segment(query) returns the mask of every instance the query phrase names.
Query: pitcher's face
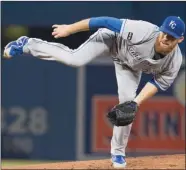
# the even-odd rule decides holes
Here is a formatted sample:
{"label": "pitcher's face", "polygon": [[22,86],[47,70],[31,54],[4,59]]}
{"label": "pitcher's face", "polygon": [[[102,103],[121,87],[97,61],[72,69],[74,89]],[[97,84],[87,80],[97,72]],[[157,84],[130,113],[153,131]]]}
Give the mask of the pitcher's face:
{"label": "pitcher's face", "polygon": [[184,37],[182,37],[178,39],[177,39],[170,35],[166,33],[161,32],[157,38],[155,46],[156,53],[157,52],[161,54],[166,55],[172,51],[176,46],[177,44],[182,42],[184,39]]}

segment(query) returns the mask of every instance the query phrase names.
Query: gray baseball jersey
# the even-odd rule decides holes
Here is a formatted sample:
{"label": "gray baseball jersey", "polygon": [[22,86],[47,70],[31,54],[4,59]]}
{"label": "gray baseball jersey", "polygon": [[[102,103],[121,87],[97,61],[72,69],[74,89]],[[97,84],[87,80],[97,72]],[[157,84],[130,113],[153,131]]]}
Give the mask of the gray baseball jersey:
{"label": "gray baseball jersey", "polygon": [[156,54],[154,50],[154,45],[157,37],[159,33],[159,27],[151,23],[145,21],[137,20],[139,21],[126,19],[123,22],[122,28],[119,35],[117,37],[117,44],[118,44],[117,48],[118,54],[114,58],[114,60],[123,65],[129,66],[133,70],[140,70],[145,73],[150,74],[154,74],[155,81],[159,86],[162,90],[166,90],[173,82],[177,75],[179,70],[182,63],[182,55],[179,46],[177,45],[176,49],[162,59],[154,60],[153,58]]}

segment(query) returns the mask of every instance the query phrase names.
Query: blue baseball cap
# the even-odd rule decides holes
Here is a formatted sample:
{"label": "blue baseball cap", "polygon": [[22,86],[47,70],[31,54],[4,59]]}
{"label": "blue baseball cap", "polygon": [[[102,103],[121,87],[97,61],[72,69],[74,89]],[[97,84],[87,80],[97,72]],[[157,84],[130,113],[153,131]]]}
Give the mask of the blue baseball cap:
{"label": "blue baseball cap", "polygon": [[183,20],[179,17],[175,16],[170,16],[166,18],[163,23],[161,27],[160,26],[160,31],[161,31],[170,35],[177,39],[183,36],[185,32],[185,24]]}

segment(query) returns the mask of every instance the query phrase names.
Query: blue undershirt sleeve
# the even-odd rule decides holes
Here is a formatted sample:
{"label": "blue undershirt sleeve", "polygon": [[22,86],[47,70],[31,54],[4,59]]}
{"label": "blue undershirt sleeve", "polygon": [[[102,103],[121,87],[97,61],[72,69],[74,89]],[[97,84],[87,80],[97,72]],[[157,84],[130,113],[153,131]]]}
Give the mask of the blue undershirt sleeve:
{"label": "blue undershirt sleeve", "polygon": [[122,23],[123,21],[117,18],[111,17],[94,17],[90,19],[89,24],[89,28],[90,30],[102,28],[106,28],[112,31],[119,33],[121,29],[122,25]]}
{"label": "blue undershirt sleeve", "polygon": [[161,89],[157,83],[155,82],[154,78],[152,79],[148,82],[154,85],[154,86],[158,88],[158,90],[162,90]]}

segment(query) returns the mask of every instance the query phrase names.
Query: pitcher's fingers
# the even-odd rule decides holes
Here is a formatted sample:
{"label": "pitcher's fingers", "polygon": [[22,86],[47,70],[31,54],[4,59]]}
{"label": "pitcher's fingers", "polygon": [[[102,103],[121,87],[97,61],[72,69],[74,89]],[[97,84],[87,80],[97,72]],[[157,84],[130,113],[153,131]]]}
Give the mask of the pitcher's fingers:
{"label": "pitcher's fingers", "polygon": [[59,26],[60,25],[55,24],[51,27],[54,28],[55,28]]}
{"label": "pitcher's fingers", "polygon": [[61,37],[58,35],[60,34],[54,36],[55,39],[56,37],[56,39]]}
{"label": "pitcher's fingers", "polygon": [[52,32],[53,37],[54,36],[57,35],[57,32]]}

